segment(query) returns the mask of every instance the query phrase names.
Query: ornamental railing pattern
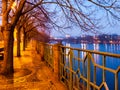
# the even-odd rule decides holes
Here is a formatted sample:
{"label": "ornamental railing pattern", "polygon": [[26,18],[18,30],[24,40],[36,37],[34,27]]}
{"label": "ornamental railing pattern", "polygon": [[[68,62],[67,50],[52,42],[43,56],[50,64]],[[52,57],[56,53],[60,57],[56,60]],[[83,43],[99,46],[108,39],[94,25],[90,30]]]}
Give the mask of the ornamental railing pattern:
{"label": "ornamental railing pattern", "polygon": [[[87,50],[76,48],[67,47],[63,46],[60,46],[60,53],[61,57],[60,62],[60,80],[64,83],[69,87],[69,90],[120,90],[120,59],[120,55],[118,54],[114,54],[110,53],[102,52]],[[112,62],[111,60],[111,59],[115,60],[113,62],[114,62],[119,63],[116,67],[116,70],[113,63],[112,66],[108,66],[109,62]],[[97,62],[96,58],[99,58],[99,62]],[[108,81],[111,79],[112,79],[112,82]],[[109,77],[112,76],[113,76],[114,73],[114,77]],[[114,58],[116,59],[113,59]],[[112,67],[114,68],[111,68]]]}
{"label": "ornamental railing pattern", "polygon": [[82,49],[78,48],[67,47],[59,44],[54,45],[42,43],[38,43],[37,46],[37,50],[40,51],[41,54],[43,58],[47,63],[53,70],[53,71],[57,73],[54,74],[58,74],[58,76],[59,80],[67,86],[69,90],[120,90],[120,56],[119,54],[115,54],[104,52],[95,51]]}

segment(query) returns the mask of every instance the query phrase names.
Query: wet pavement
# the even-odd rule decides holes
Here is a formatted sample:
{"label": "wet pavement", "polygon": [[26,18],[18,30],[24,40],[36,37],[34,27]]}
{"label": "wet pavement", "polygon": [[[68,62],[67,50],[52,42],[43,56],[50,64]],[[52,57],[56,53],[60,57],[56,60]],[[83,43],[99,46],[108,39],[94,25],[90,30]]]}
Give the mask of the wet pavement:
{"label": "wet pavement", "polygon": [[[63,84],[59,82],[57,78],[53,77],[55,76],[52,70],[41,60],[40,59],[39,55],[34,51],[33,50],[29,45],[26,49],[26,51],[22,51],[21,56],[21,57],[17,58],[19,57],[14,56],[14,66],[15,72],[12,79],[8,78],[7,78],[1,75],[0,76],[0,90],[67,90],[67,89]],[[15,52],[16,48],[14,51],[15,55],[16,54]]]}

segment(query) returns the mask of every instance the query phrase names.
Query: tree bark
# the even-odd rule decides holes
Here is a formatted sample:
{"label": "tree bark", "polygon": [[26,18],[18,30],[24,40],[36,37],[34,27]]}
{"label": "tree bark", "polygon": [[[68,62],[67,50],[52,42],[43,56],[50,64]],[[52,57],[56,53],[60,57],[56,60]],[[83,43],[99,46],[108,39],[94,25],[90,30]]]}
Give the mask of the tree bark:
{"label": "tree bark", "polygon": [[25,31],[24,29],[23,31],[23,51],[25,51],[26,42],[25,41],[26,36]]}
{"label": "tree bark", "polygon": [[21,56],[20,49],[20,30],[18,28],[17,33],[17,57],[20,57]]}
{"label": "tree bark", "polygon": [[9,1],[10,4],[12,4],[12,1],[8,0],[2,0],[2,27],[4,28],[3,32],[4,38],[4,58],[2,66],[0,69],[0,73],[6,75],[6,76],[11,75],[13,75],[14,71],[13,62],[13,49],[14,39],[13,35],[14,29],[21,15],[23,8],[25,4],[26,0],[20,0],[17,10],[16,9],[15,14],[10,20],[8,16],[10,15],[11,7],[11,5],[9,6],[8,3]]}
{"label": "tree bark", "polygon": [[13,35],[14,27],[10,24],[8,24],[8,12],[6,12],[7,8],[7,0],[2,0],[2,15],[3,13],[2,20],[2,24],[4,31],[3,29],[4,43],[4,58],[2,66],[0,69],[0,73],[6,75],[6,76],[11,75],[12,75],[13,71],[14,73],[13,64],[13,44],[14,40]]}
{"label": "tree bark", "polygon": [[4,58],[1,71],[0,72],[2,74],[7,75],[5,76],[10,75],[14,72],[13,65],[13,42],[14,44],[13,32],[12,27],[7,27],[7,25],[4,29],[6,30],[3,31],[4,37]]}

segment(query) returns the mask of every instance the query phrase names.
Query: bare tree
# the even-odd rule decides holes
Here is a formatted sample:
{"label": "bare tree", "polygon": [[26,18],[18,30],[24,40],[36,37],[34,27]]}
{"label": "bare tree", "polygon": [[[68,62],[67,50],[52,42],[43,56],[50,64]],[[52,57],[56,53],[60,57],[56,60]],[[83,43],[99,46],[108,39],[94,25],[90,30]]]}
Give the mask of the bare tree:
{"label": "bare tree", "polygon": [[21,12],[25,3],[25,0],[21,0],[19,3],[21,4],[19,4],[19,8],[17,11],[16,9],[15,16],[12,17],[10,21],[9,16],[9,14],[12,9],[13,8],[11,8],[14,2],[14,0],[13,1],[3,0],[2,1],[2,25],[4,29],[3,31],[4,37],[4,58],[3,65],[1,71],[2,74],[7,75],[14,72],[13,67],[13,40],[14,42],[13,34],[15,26],[17,22],[18,21],[21,14]]}
{"label": "bare tree", "polygon": [[[14,29],[17,24],[18,21],[20,17],[23,13],[22,12],[26,2],[26,0],[2,0],[2,26],[4,29],[3,28],[4,40],[4,57],[2,69],[0,70],[1,74],[8,75],[9,75],[14,72],[13,65],[13,44],[14,40],[13,35]],[[42,0],[40,1],[35,5],[31,7],[30,6],[30,10],[29,8],[28,11],[24,13],[24,14],[32,10],[36,7],[41,4]],[[15,4],[17,4],[17,6],[16,6]],[[15,8],[14,8],[15,6],[17,7]],[[12,14],[12,18],[11,16]]]}
{"label": "bare tree", "polygon": [[21,39],[20,41],[21,37],[21,31],[23,28],[24,24],[28,22],[30,18],[30,15],[26,14],[22,16],[21,16],[18,22],[17,23],[16,27],[17,33],[17,57],[20,57],[21,56],[20,51],[20,43]]}
{"label": "bare tree", "polygon": [[[96,29],[99,28],[98,20],[99,22],[100,18],[96,17],[96,13],[95,13],[97,9],[94,7],[99,7],[99,9],[104,11],[108,17],[111,17],[119,21],[120,19],[119,13],[120,9],[119,1],[117,0],[2,0],[2,23],[4,38],[4,60],[3,66],[0,72],[6,75],[7,75],[14,72],[13,67],[13,42],[14,40],[13,35],[14,29],[18,22],[20,18],[20,16],[33,10],[34,10],[37,12],[36,8],[41,8],[42,6],[42,12],[49,20],[51,24],[48,25],[54,26],[55,29],[57,27],[62,29],[62,27],[78,25],[81,29],[82,30],[87,32],[88,31],[95,32],[96,34]],[[30,4],[30,7],[25,10],[24,10],[26,5],[29,6]],[[60,19],[57,17],[61,17],[58,15],[61,15],[62,18]],[[48,12],[53,12],[51,13],[46,13]],[[63,21],[65,21],[64,23],[63,25]],[[58,20],[59,22],[59,23],[57,22]],[[51,6],[51,10],[50,8]]]}

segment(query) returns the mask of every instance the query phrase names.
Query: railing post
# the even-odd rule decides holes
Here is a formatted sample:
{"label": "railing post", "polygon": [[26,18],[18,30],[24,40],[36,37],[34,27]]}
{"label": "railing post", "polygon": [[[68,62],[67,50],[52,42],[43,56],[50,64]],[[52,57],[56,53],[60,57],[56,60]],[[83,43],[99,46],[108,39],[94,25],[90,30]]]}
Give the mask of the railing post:
{"label": "railing post", "polygon": [[[103,67],[107,67],[106,66],[106,56],[103,56],[103,62],[102,60],[103,64]],[[103,82],[105,82],[106,76],[105,69],[103,68]]]}
{"label": "railing post", "polygon": [[35,51],[36,51],[37,43],[37,41],[36,40],[32,40],[32,50]]}
{"label": "railing post", "polygon": [[73,71],[72,73],[73,69],[73,59],[72,61],[73,57],[73,53],[71,49],[70,51],[70,62],[69,60],[70,64],[70,79],[69,86],[69,90],[73,90]]}
{"label": "railing post", "polygon": [[59,67],[60,71],[60,79],[63,83],[64,81],[63,75],[64,77],[65,75],[64,69],[65,61],[65,56],[66,58],[65,52],[65,48],[61,47],[63,45],[61,44],[59,48],[60,50],[60,64],[59,62],[60,68]]}
{"label": "railing post", "polygon": [[115,73],[115,90],[118,90],[118,73]]}
{"label": "railing post", "polygon": [[59,58],[60,54],[60,46],[59,48],[60,44],[55,44],[53,47],[53,66],[55,78],[58,78],[56,79],[60,80],[60,56]]}
{"label": "railing post", "polygon": [[90,90],[90,68],[91,70],[90,63],[90,55],[89,57],[90,52],[88,55],[88,56],[87,69],[87,90]]}
{"label": "railing post", "polygon": [[44,59],[44,55],[45,43],[39,42],[39,52],[40,58],[43,62]]}

